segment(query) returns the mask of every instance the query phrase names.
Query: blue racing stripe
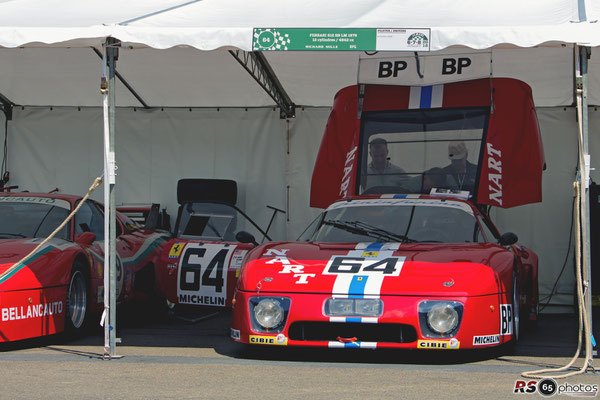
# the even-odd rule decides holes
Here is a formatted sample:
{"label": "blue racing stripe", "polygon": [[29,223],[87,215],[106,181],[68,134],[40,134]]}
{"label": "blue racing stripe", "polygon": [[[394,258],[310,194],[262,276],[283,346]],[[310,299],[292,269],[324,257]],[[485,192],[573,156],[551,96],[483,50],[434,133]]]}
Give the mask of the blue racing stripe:
{"label": "blue racing stripe", "polygon": [[432,92],[433,87],[431,86],[423,86],[421,89],[420,104],[420,108],[431,108]]}
{"label": "blue racing stripe", "polygon": [[348,291],[348,298],[363,298],[365,290],[366,283],[368,279],[368,276],[361,275],[357,275],[352,278]]}
{"label": "blue racing stripe", "polygon": [[347,348],[360,348],[360,342],[351,342],[347,343],[344,343],[344,347]]}
{"label": "blue racing stripe", "polygon": [[385,243],[379,242],[373,242],[375,243],[370,243],[365,249],[364,251],[380,251],[384,244]]}
{"label": "blue racing stripe", "polygon": [[397,194],[392,197],[395,199],[403,199],[407,197],[407,195],[405,194]]}
{"label": "blue racing stripe", "polygon": [[350,323],[361,323],[362,321],[361,317],[347,317],[345,322]]}

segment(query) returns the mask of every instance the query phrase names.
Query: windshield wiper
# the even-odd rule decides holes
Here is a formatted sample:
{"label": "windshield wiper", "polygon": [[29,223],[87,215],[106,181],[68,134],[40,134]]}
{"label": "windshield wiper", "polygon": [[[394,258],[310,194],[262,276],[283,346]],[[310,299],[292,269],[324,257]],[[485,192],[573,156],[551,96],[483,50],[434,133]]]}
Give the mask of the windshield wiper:
{"label": "windshield wiper", "polygon": [[18,237],[25,238],[28,236],[18,233],[6,233],[0,232],[0,237],[5,236],[14,237]]}
{"label": "windshield wiper", "polygon": [[418,242],[415,240],[402,235],[396,234],[370,225],[359,221],[342,221],[324,220],[323,224],[331,225],[337,228],[345,230],[349,232],[384,240],[398,242]]}

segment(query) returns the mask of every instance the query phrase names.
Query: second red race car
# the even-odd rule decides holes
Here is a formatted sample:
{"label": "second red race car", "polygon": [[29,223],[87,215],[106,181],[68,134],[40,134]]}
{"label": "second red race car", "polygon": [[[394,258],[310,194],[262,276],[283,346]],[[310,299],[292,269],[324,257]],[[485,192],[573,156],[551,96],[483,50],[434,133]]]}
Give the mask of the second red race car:
{"label": "second red race car", "polygon": [[[253,221],[235,205],[237,200],[237,185],[235,181],[215,179],[183,179],[178,182],[177,192],[179,207],[173,235],[163,252],[157,274],[157,289],[159,296],[165,299],[171,308],[178,306],[191,306],[230,307],[243,259],[248,251],[258,245],[257,240],[270,240],[269,236]],[[247,243],[239,241],[244,239]]]}
{"label": "second red race car", "polygon": [[[53,334],[66,330],[80,332],[93,314],[103,311],[104,291],[104,225],[103,206],[91,200],[87,200],[69,223],[35,253],[22,263],[17,263],[35,248],[59,226],[81,200],[81,196],[37,193],[0,193],[0,343]],[[149,294],[153,288],[155,266],[168,237],[163,234],[144,229],[122,214],[117,213],[117,300],[121,302],[133,299],[137,293]]]}

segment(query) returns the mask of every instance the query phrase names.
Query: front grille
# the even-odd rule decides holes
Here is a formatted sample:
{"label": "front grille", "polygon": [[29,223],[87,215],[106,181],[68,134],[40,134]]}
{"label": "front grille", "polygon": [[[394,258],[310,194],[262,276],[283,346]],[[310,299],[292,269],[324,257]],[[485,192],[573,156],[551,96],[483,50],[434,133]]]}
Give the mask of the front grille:
{"label": "front grille", "polygon": [[399,343],[409,343],[417,340],[417,336],[415,328],[409,325],[399,324],[344,323],[302,321],[298,321],[291,324],[288,334],[290,340],[305,341],[337,341],[337,337],[346,338],[351,338],[355,337],[357,341],[366,342]]}

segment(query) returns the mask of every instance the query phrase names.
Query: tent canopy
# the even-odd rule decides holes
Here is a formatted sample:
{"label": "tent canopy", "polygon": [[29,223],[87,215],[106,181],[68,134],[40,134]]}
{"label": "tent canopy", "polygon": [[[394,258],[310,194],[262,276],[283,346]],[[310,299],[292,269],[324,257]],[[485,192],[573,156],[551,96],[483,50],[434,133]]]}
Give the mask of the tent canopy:
{"label": "tent canopy", "polygon": [[[251,107],[274,106],[274,102],[225,49],[252,50],[253,28],[425,28],[430,30],[430,50],[467,51],[493,49],[494,76],[514,76],[532,85],[537,106],[572,105],[572,45],[578,43],[593,46],[600,46],[600,29],[596,23],[600,14],[600,5],[590,0],[550,0],[542,2],[523,2],[518,0],[464,1],[459,5],[443,0],[429,1],[425,7],[421,1],[351,0],[346,2],[294,1],[275,3],[264,1],[247,2],[239,0],[162,0],[118,2],[111,0],[101,2],[73,0],[0,0],[0,98],[17,105],[99,106],[102,100],[98,93],[100,66],[97,51],[108,37],[114,37],[122,44],[117,69],[139,98],[121,85],[117,86],[117,106],[181,107]],[[265,57],[293,102],[305,106],[331,106],[334,93],[340,88],[356,83],[359,52],[264,52]],[[595,80],[590,79],[591,104],[598,104],[594,97]],[[517,67],[525,57],[537,66]],[[550,56],[545,56],[547,47],[556,48]],[[546,84],[549,80],[560,83],[555,86]]]}

